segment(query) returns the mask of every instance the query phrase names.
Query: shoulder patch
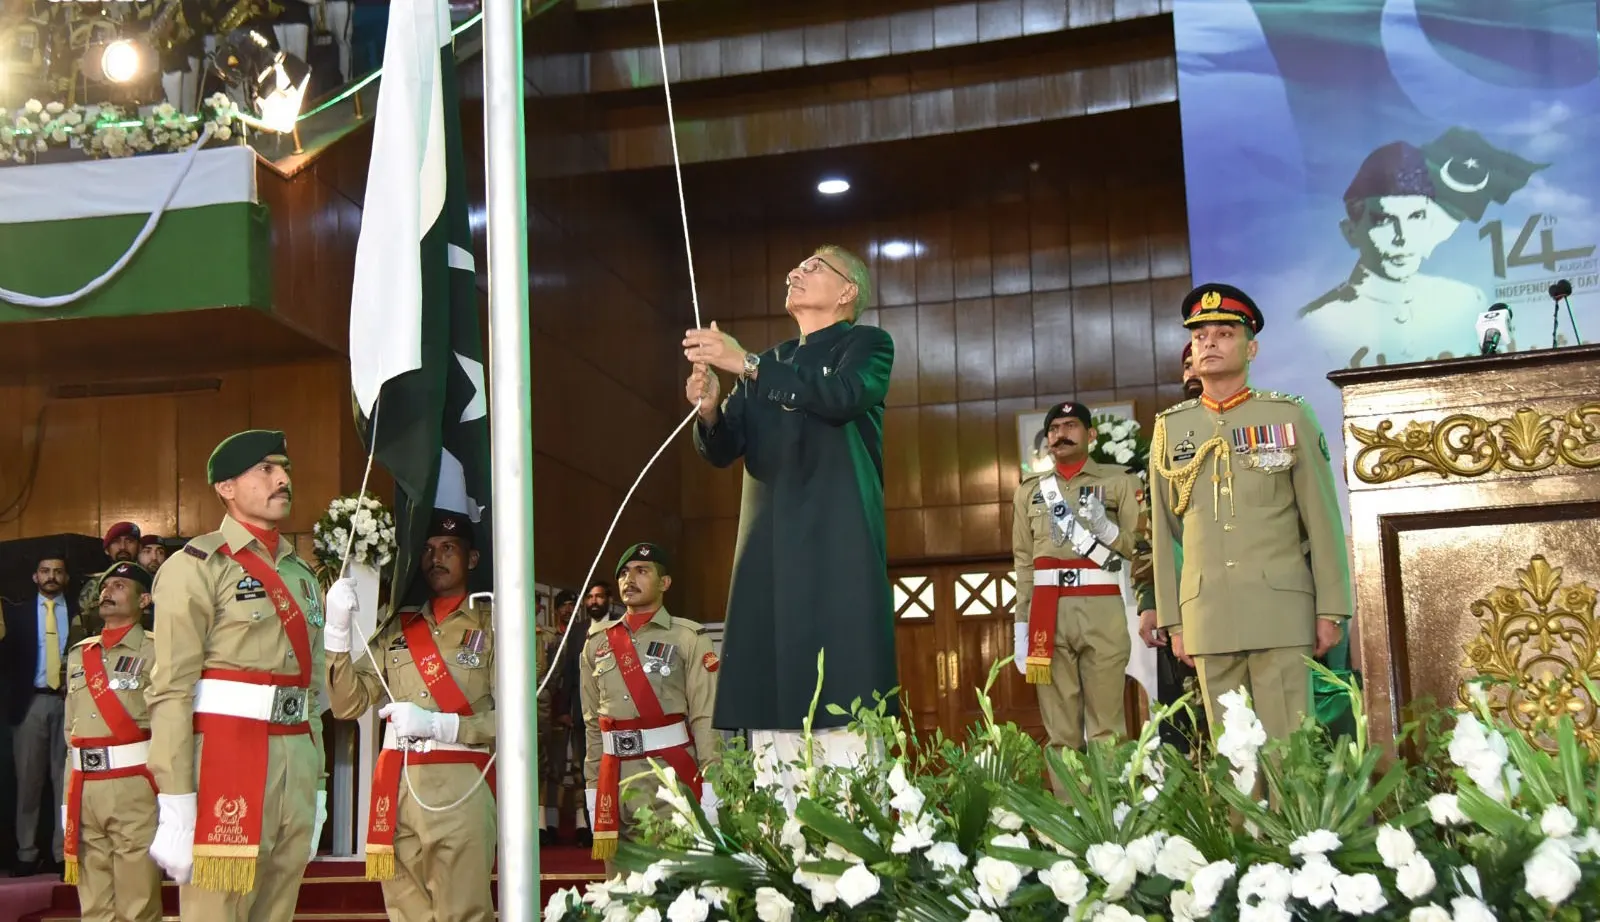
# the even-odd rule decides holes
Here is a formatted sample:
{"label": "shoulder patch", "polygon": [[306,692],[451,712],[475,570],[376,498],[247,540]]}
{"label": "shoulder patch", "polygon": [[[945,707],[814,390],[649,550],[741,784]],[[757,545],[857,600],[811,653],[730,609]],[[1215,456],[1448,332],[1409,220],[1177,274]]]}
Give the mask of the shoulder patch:
{"label": "shoulder patch", "polygon": [[208,559],[209,553],[198,548],[192,544],[186,544],[183,548],[183,552],[188,555],[196,558],[202,560]]}
{"label": "shoulder patch", "polygon": [[1304,400],[1301,396],[1275,391],[1254,391],[1253,396],[1263,399],[1291,403],[1299,405],[1304,405]]}
{"label": "shoulder patch", "polygon": [[1199,398],[1191,398],[1160,411],[1155,415],[1158,417],[1164,416],[1175,412],[1192,408],[1200,404]]}

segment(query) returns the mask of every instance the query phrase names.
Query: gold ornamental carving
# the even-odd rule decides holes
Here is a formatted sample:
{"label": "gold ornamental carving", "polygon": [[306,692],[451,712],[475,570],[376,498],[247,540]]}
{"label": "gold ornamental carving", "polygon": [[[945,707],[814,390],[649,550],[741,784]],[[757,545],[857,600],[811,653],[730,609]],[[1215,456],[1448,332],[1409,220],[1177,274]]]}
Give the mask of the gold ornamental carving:
{"label": "gold ornamental carving", "polygon": [[[1554,752],[1557,722],[1564,714],[1573,720],[1578,741],[1600,757],[1600,727],[1597,722],[1597,704],[1589,695],[1584,679],[1600,683],[1600,627],[1595,618],[1597,591],[1584,581],[1563,586],[1561,567],[1552,567],[1543,555],[1534,555],[1526,568],[1515,571],[1517,586],[1499,586],[1471,605],[1471,613],[1480,623],[1479,633],[1465,645],[1463,666],[1490,680],[1486,688],[1490,710],[1520,731],[1534,745]],[[1464,679],[1457,688],[1461,703],[1470,704],[1472,682]]]}
{"label": "gold ornamental carving", "polygon": [[1348,429],[1361,447],[1356,453],[1352,467],[1358,479],[1370,484],[1386,484],[1419,473],[1470,478],[1498,472],[1535,473],[1561,464],[1582,470],[1600,468],[1600,402],[1589,402],[1560,415],[1543,413],[1524,406],[1509,417],[1492,419],[1464,413],[1456,413],[1436,422],[1409,421],[1396,433],[1396,422],[1385,418],[1370,430],[1352,424]]}

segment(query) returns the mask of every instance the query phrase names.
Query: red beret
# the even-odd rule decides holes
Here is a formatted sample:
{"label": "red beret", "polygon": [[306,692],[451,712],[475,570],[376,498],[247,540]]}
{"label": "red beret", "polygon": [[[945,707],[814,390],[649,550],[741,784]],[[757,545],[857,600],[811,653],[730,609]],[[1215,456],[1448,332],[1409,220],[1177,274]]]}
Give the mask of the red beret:
{"label": "red beret", "polygon": [[103,545],[108,547],[112,542],[124,537],[131,537],[138,540],[142,537],[139,527],[131,522],[124,521],[113,524],[107,531],[103,539]]}
{"label": "red beret", "polygon": [[1185,344],[1182,353],[1180,361],[1185,362],[1191,358],[1192,354],[1192,342]]}

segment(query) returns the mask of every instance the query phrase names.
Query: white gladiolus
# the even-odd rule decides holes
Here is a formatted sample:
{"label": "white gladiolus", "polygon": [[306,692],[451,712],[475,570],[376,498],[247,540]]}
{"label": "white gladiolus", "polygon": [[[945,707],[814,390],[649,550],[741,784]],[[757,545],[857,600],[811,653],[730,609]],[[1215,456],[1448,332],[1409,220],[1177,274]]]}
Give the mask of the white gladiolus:
{"label": "white gladiolus", "polygon": [[1253,899],[1257,903],[1283,905],[1288,900],[1292,892],[1292,873],[1284,866],[1274,863],[1264,863],[1251,866],[1240,880],[1238,891],[1241,907],[1248,906]]}
{"label": "white gladiolus", "polygon": [[1441,793],[1434,796],[1426,803],[1434,823],[1444,826],[1456,826],[1465,825],[1470,821],[1460,808],[1457,794]]}
{"label": "white gladiolus", "polygon": [[1381,884],[1375,874],[1363,873],[1358,875],[1341,876],[1334,881],[1335,905],[1343,912],[1350,915],[1367,915],[1375,912],[1387,905],[1387,899],[1383,893]]}
{"label": "white gladiolus", "polygon": [[1341,841],[1338,835],[1326,829],[1318,829],[1297,838],[1289,847],[1290,854],[1296,856],[1323,855],[1336,850],[1340,847]]}
{"label": "white gladiolus", "polygon": [[1425,857],[1418,853],[1413,855],[1398,870],[1396,876],[1396,888],[1408,899],[1416,900],[1432,892],[1437,883],[1435,872]]}
{"label": "white gladiolus", "polygon": [[1386,825],[1378,830],[1376,846],[1385,866],[1393,870],[1397,870],[1404,866],[1416,853],[1415,842],[1408,831],[1391,825]]}
{"label": "white gladiolus", "polygon": [[1291,887],[1291,893],[1294,898],[1302,900],[1315,908],[1322,908],[1335,899],[1334,883],[1341,876],[1324,855],[1317,854],[1308,857],[1301,868],[1294,872]]}
{"label": "white gladiolus", "polygon": [[990,822],[1001,829],[1010,832],[1022,830],[1024,823],[1021,817],[1001,807],[992,807],[990,814]]}
{"label": "white gladiolus", "polygon": [[1195,898],[1192,907],[1193,912],[1198,915],[1208,915],[1213,909],[1222,889],[1237,871],[1237,866],[1234,862],[1225,860],[1211,863],[1197,872],[1190,882],[1190,889]]}

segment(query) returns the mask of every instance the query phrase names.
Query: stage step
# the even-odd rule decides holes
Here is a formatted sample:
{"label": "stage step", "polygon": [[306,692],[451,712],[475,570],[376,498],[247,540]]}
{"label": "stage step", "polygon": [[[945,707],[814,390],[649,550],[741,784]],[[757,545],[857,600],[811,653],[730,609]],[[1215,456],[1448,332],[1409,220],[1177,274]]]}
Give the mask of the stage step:
{"label": "stage step", "polygon": [[[364,878],[365,864],[358,860],[324,858],[312,863],[302,884],[293,922],[368,922],[387,918],[380,885]],[[603,879],[603,864],[590,859],[587,850],[571,847],[541,849],[541,905],[557,889],[576,886],[581,890],[585,883]],[[76,888],[59,883],[53,890],[49,909],[22,916],[18,922],[66,922],[80,919]],[[163,888],[163,919],[178,920],[178,887],[168,881]]]}

